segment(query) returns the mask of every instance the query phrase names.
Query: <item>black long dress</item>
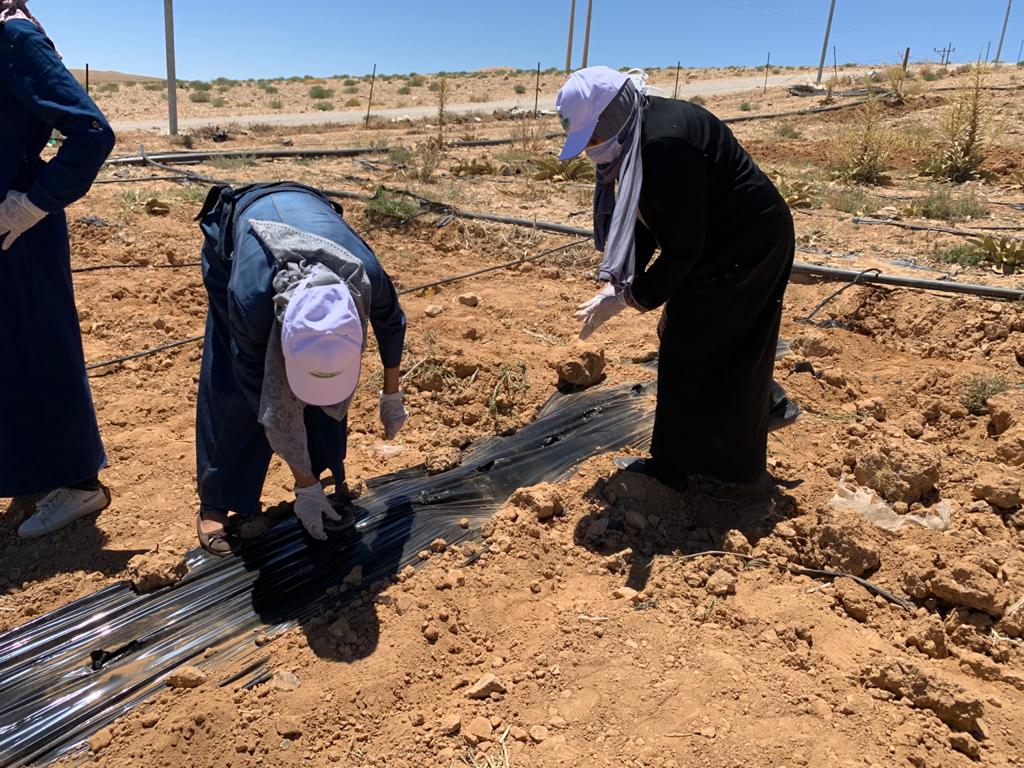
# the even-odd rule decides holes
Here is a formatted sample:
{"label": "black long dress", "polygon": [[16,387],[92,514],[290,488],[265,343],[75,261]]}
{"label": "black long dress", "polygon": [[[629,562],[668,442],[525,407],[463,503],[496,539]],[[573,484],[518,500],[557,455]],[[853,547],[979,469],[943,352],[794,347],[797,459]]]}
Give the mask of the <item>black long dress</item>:
{"label": "black long dress", "polygon": [[771,381],[784,295],[794,257],[795,242],[792,218],[784,199],[724,124],[697,104],[651,97],[642,132],[643,180],[636,231],[637,273],[631,290],[633,303],[646,310],[666,304],[666,320],[660,348],[657,409],[651,449],[652,457],[684,473],[702,474],[728,481],[754,482],[765,473]]}

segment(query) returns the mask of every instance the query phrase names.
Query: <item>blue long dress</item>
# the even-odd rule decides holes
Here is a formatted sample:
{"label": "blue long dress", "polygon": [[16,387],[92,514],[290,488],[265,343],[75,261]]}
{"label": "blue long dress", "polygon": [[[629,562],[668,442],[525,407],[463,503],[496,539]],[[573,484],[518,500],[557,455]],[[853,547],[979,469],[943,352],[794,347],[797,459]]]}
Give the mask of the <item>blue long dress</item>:
{"label": "blue long dress", "polygon": [[[15,20],[0,25],[0,200],[13,190],[27,193],[30,201],[50,214],[0,255],[0,454],[0,497],[29,495],[88,480],[107,464],[85,370],[78,318],[74,300],[67,224],[63,209],[86,193],[114,144],[114,134],[102,113],[64,66],[50,40],[31,22]],[[45,163],[39,156],[55,128],[66,139],[53,160]]]}

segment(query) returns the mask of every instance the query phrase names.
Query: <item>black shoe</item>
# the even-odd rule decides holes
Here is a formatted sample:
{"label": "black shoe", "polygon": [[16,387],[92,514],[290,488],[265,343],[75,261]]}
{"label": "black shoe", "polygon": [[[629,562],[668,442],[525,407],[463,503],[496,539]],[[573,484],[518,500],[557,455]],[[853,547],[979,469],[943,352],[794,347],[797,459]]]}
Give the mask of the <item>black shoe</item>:
{"label": "black shoe", "polygon": [[770,432],[786,427],[797,421],[801,413],[799,407],[788,398],[784,389],[774,379],[771,383],[771,398],[768,428]]}
{"label": "black shoe", "polygon": [[646,476],[656,480],[667,487],[678,492],[682,492],[686,490],[688,482],[686,474],[666,463],[652,458],[633,460],[617,458],[613,462],[625,471]]}

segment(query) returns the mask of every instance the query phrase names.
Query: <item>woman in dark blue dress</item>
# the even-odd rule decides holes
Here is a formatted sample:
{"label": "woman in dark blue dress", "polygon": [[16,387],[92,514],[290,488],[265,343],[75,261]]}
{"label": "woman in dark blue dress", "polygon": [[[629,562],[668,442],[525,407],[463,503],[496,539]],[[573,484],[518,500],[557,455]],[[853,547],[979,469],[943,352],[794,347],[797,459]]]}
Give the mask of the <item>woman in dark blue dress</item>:
{"label": "woman in dark blue dress", "polygon": [[[0,497],[41,496],[34,513],[18,529],[23,538],[39,537],[108,506],[111,497],[97,477],[107,460],[100,437],[85,367],[71,275],[68,232],[64,208],[85,195],[114,145],[114,134],[102,113],[62,63],[54,45],[25,7],[25,0],[0,0],[0,285],[4,286],[0,310],[0,357],[3,362],[0,389]],[[59,152],[47,163],[39,156],[55,129],[65,138]]]}

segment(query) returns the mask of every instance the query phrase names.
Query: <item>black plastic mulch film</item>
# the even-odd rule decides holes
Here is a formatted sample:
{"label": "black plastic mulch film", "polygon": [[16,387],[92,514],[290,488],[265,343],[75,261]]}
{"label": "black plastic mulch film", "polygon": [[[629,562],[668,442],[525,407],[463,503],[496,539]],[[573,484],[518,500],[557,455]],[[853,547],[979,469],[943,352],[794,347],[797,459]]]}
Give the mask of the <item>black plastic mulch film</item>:
{"label": "black plastic mulch film", "polygon": [[[245,671],[221,682],[251,683],[267,677],[255,639],[257,631],[273,635],[351,599],[354,592],[328,598],[327,592],[358,564],[363,566],[363,585],[394,575],[405,566],[421,564],[417,554],[440,536],[452,545],[479,537],[479,528],[517,488],[563,478],[582,460],[603,452],[647,447],[652,427],[654,384],[603,387],[551,398],[531,424],[512,436],[488,438],[468,449],[459,468],[431,477],[416,469],[378,479],[360,500],[357,531],[320,544],[307,539],[292,516],[239,556],[218,560],[197,549],[189,555],[190,573],[178,584],[141,596],[124,583],[113,585],[0,635],[0,766],[18,766],[53,761],[161,689],[169,672],[186,663],[203,668],[213,681],[244,665]],[[461,517],[470,519],[469,529],[459,527]]]}

